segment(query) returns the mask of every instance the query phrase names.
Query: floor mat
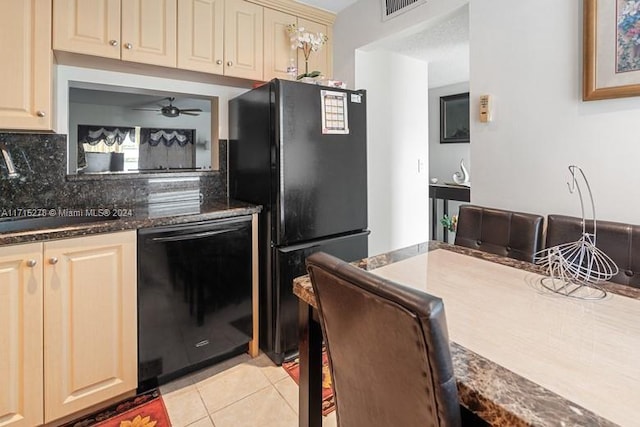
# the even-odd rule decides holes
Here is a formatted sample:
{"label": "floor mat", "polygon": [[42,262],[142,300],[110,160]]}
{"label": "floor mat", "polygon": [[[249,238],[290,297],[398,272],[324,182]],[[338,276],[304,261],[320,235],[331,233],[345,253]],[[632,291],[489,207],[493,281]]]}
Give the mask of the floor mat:
{"label": "floor mat", "polygon": [[107,408],[66,424],[60,427],[87,427],[91,426],[108,427],[170,427],[171,425],[166,409],[161,396],[158,390],[154,389],[144,393],[120,402]]}
{"label": "floor mat", "polygon": [[[323,351],[322,384],[322,414],[326,415],[335,410],[335,401],[333,393],[331,377],[328,364],[328,357],[326,351]],[[298,385],[299,383],[299,361],[297,358],[292,361],[283,363],[282,366],[285,370]]]}

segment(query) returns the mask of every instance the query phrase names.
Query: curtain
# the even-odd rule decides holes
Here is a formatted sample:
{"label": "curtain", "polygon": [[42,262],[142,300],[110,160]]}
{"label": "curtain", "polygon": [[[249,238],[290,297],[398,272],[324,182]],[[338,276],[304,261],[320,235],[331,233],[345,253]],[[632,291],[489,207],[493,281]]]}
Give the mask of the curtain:
{"label": "curtain", "polygon": [[158,146],[161,142],[165,147],[170,147],[175,144],[181,147],[184,147],[189,144],[194,144],[195,129],[165,129],[141,128],[140,133],[141,144],[148,144],[153,147]]}
{"label": "curtain", "polygon": [[132,127],[114,127],[95,125],[78,125],[78,141],[81,143],[86,143],[90,145],[96,145],[102,142],[108,146],[112,146],[115,144],[121,145],[128,135],[130,140],[135,142],[135,129]]}

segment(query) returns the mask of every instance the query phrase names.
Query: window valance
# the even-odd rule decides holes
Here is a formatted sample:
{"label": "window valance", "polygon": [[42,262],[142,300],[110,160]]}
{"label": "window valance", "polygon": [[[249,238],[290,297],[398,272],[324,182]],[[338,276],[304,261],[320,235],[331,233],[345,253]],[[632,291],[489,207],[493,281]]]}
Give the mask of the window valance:
{"label": "window valance", "polygon": [[90,145],[96,145],[103,141],[106,146],[111,146],[115,144],[121,145],[128,136],[131,141],[135,141],[135,129],[132,127],[115,127],[107,126],[85,125],[78,125],[78,141],[81,143],[86,143]]}
{"label": "window valance", "polygon": [[165,129],[141,128],[140,133],[141,144],[148,144],[153,147],[157,146],[161,143],[167,147],[177,144],[178,146],[183,147],[189,144],[194,144],[195,136],[195,129]]}

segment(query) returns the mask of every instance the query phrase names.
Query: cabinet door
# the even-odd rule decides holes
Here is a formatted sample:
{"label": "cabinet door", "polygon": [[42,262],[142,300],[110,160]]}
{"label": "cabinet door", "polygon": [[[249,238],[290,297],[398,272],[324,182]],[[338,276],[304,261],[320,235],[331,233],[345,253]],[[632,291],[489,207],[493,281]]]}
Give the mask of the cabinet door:
{"label": "cabinet door", "polygon": [[136,236],[135,231],[126,232],[46,242],[44,246],[45,352],[44,364],[45,380],[45,422],[51,421],[137,388],[137,359]]}
{"label": "cabinet door", "polygon": [[123,0],[122,5],[122,18],[121,22],[122,40],[121,60],[123,60],[172,67],[176,67],[177,11],[177,0]]}
{"label": "cabinet door", "polygon": [[42,397],[43,381],[42,342],[43,338],[42,263],[42,243],[0,247],[0,406],[0,425],[4,427],[29,427],[42,424],[43,418]]}
{"label": "cabinet door", "polygon": [[263,76],[263,7],[243,0],[225,0],[225,41],[225,75],[230,76],[251,79],[262,80]]}
{"label": "cabinet door", "polygon": [[[332,33],[331,29],[325,25],[300,18],[298,20],[298,27],[304,28],[306,32],[317,33],[322,33],[328,36],[329,38],[326,44],[321,47],[318,51],[311,53],[308,63],[308,72],[319,71],[327,78],[332,78]],[[300,74],[305,73],[305,60],[304,55],[301,49],[298,49],[298,73]]]}
{"label": "cabinet door", "polygon": [[223,28],[224,18],[224,0],[181,0],[178,4],[178,68],[217,74],[223,74],[224,46],[223,42],[224,32]]}
{"label": "cabinet door", "polygon": [[264,11],[264,80],[267,81],[274,78],[287,79],[292,78],[287,73],[287,69],[290,64],[297,65],[297,51],[291,48],[290,37],[286,30],[287,26],[291,24],[296,24],[297,20],[296,17],[276,10],[265,8]]}
{"label": "cabinet door", "polygon": [[32,0],[10,1],[0,1],[0,57],[5,59],[2,63],[2,77],[0,81],[0,129],[39,130],[51,130],[51,88],[52,84],[51,77],[52,62],[51,49],[51,0]]}
{"label": "cabinet door", "polygon": [[120,0],[53,0],[53,49],[111,58],[120,59]]}

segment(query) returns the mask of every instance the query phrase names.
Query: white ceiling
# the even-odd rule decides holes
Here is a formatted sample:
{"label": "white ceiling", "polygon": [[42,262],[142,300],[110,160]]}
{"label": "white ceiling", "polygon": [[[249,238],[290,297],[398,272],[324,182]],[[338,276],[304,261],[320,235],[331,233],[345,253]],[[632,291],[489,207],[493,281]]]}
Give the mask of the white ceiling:
{"label": "white ceiling", "polygon": [[428,62],[429,71],[428,82],[430,88],[469,81],[469,22],[468,7],[464,7],[447,19],[423,30],[399,39],[392,39],[387,42],[383,42],[381,46],[391,51]]}

